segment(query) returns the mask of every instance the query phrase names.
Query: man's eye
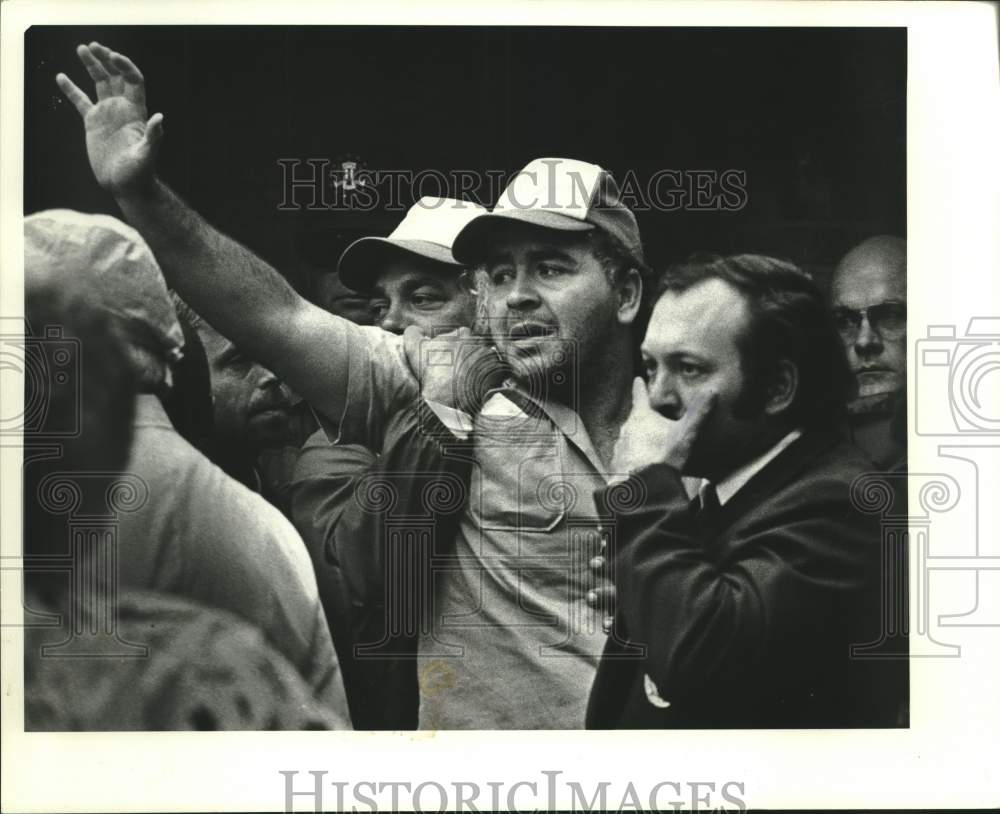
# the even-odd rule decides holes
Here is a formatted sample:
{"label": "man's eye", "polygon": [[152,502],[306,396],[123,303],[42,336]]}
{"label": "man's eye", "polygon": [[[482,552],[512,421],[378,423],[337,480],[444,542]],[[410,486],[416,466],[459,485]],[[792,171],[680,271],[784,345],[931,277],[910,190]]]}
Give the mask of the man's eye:
{"label": "man's eye", "polygon": [[513,271],[509,269],[494,269],[487,274],[492,285],[503,285],[510,282],[513,279],[514,275]]}
{"label": "man's eye", "polygon": [[684,378],[695,378],[699,376],[703,373],[703,368],[699,365],[693,363],[680,361],[674,365],[674,370],[676,374]]}
{"label": "man's eye", "polygon": [[538,266],[538,272],[541,277],[553,277],[561,275],[565,273],[565,269],[561,267],[551,264],[543,263]]}
{"label": "man's eye", "polygon": [[839,310],[834,312],[834,321],[837,328],[840,329],[848,328],[853,326],[856,320],[855,315],[848,311]]}
{"label": "man's eye", "polygon": [[388,302],[379,300],[372,300],[369,306],[371,314],[377,319],[383,317],[388,311]]}
{"label": "man's eye", "polygon": [[438,294],[430,293],[414,293],[411,297],[411,304],[417,308],[426,310],[438,308],[444,303],[445,298]]}

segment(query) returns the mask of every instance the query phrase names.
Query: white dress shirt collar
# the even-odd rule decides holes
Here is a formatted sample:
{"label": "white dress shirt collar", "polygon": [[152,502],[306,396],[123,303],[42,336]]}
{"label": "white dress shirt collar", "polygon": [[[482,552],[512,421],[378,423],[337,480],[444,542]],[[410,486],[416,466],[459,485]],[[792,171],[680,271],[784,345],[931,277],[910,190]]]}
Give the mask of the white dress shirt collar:
{"label": "white dress shirt collar", "polygon": [[[802,435],[802,429],[794,429],[786,435],[762,455],[735,470],[715,485],[720,506],[726,504],[747,482],[785,449]],[[703,480],[703,484],[708,482]]]}

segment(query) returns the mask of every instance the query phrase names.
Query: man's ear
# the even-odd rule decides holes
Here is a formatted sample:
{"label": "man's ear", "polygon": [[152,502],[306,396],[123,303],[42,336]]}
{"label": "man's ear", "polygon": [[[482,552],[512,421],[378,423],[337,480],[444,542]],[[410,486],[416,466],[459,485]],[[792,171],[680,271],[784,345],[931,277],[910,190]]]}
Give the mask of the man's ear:
{"label": "man's ear", "polygon": [[776,416],[787,410],[794,401],[798,387],[798,373],[797,366],[789,360],[783,358],[778,364],[771,382],[767,389],[764,406],[765,412],[769,415]]}
{"label": "man's ear", "polygon": [[622,271],[618,276],[616,292],[618,306],[617,313],[619,322],[625,325],[631,324],[635,320],[640,308],[643,290],[643,281],[638,269],[632,267]]}

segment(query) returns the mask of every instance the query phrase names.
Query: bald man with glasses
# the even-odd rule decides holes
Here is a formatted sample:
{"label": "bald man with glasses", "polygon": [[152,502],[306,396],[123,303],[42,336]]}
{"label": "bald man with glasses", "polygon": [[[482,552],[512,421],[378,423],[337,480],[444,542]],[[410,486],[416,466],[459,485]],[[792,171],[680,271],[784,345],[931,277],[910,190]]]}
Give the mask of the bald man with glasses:
{"label": "bald man with glasses", "polygon": [[866,240],[848,252],[836,267],[831,285],[831,302],[834,319],[845,348],[848,361],[857,382],[857,395],[849,406],[850,423],[854,439],[878,464],[887,467],[896,466],[905,456],[906,432],[906,242],[898,237],[876,236]]}

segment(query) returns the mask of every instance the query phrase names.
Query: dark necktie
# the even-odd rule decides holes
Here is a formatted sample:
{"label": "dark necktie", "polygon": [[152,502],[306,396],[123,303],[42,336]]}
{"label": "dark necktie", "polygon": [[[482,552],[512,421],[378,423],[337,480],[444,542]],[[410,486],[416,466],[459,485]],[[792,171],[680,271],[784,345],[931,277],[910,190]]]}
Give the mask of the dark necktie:
{"label": "dark necktie", "polygon": [[699,507],[696,515],[698,524],[703,529],[711,525],[717,517],[721,507],[717,492],[713,484],[707,482],[702,485],[698,495]]}

